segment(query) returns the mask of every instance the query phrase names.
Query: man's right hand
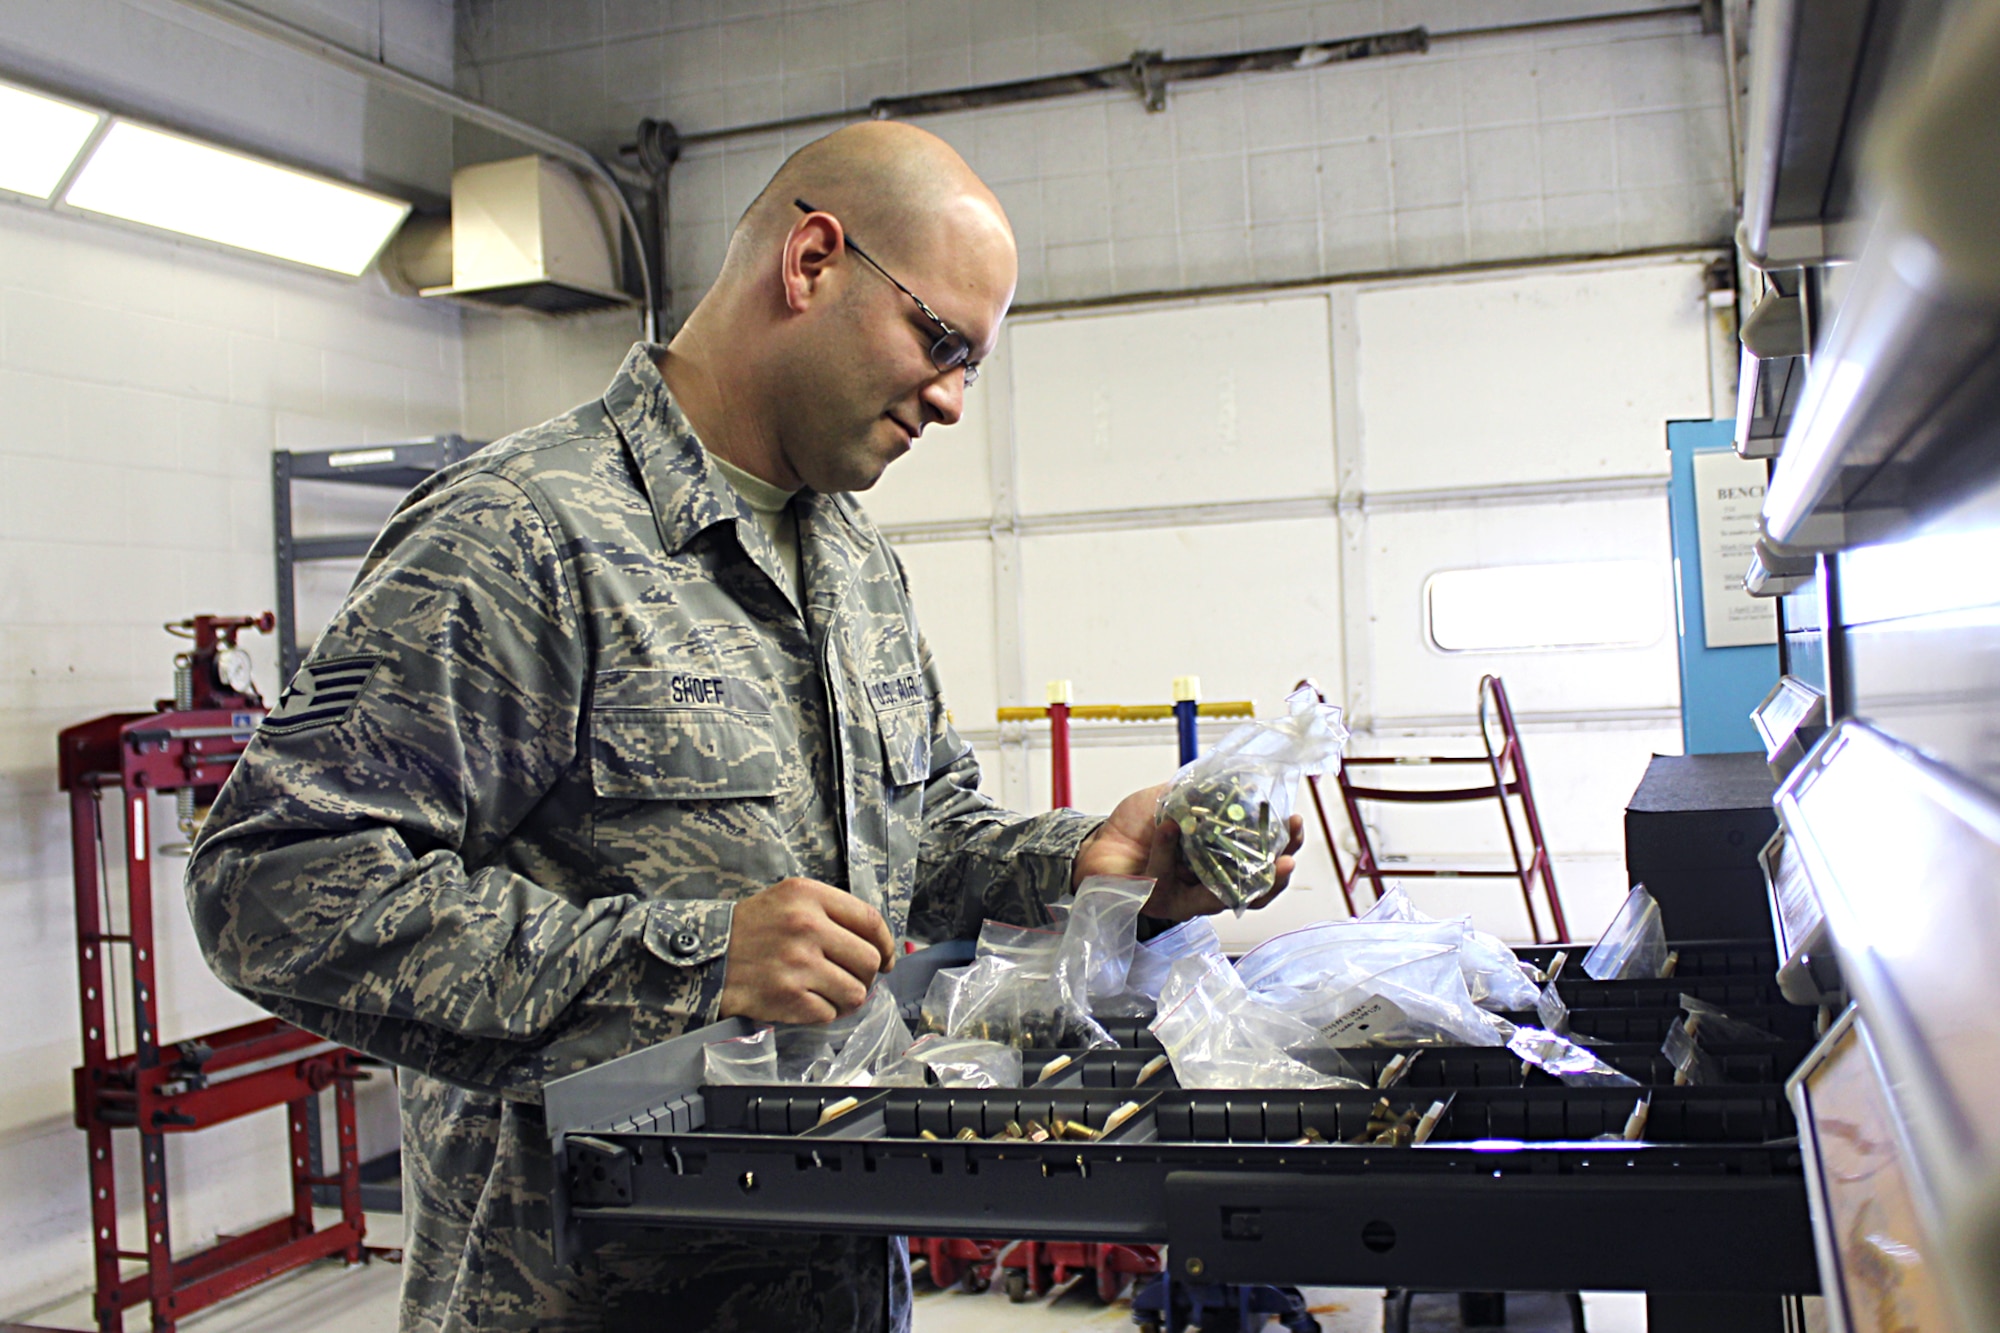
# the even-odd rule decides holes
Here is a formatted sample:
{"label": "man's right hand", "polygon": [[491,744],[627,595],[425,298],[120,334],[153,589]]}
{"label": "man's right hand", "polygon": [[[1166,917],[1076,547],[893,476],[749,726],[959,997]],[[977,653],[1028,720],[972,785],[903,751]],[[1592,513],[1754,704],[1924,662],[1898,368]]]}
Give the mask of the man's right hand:
{"label": "man's right hand", "polygon": [[865,1001],[872,978],[894,966],[894,941],[880,913],[850,893],[810,879],[790,877],[735,904],[720,1005],[720,1017],[741,1015],[757,1021],[820,1023],[853,1012]]}

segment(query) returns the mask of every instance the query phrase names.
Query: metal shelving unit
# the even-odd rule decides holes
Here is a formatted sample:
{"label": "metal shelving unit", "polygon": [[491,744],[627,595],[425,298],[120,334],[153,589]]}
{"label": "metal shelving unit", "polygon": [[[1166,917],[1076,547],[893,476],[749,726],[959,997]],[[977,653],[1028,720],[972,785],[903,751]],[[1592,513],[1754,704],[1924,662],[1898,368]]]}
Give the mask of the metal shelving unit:
{"label": "metal shelving unit", "polygon": [[295,576],[298,564],[363,557],[374,543],[375,533],[357,533],[305,538],[295,535],[293,482],[320,481],[407,491],[435,472],[474,453],[484,442],[470,441],[457,434],[445,434],[421,441],[323,451],[275,451],[273,457],[274,552],[277,599],[279,678],[281,686],[297,671],[306,650],[298,643]]}

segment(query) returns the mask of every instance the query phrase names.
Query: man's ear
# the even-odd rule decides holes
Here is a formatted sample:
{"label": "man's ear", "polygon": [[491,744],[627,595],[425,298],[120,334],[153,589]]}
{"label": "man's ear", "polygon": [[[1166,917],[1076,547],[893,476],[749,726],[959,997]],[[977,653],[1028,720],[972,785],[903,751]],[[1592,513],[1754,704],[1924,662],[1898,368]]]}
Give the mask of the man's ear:
{"label": "man's ear", "polygon": [[800,219],[788,234],[782,254],[782,283],[787,306],[794,313],[804,313],[824,290],[824,282],[844,251],[844,238],[840,222],[829,214],[817,211]]}

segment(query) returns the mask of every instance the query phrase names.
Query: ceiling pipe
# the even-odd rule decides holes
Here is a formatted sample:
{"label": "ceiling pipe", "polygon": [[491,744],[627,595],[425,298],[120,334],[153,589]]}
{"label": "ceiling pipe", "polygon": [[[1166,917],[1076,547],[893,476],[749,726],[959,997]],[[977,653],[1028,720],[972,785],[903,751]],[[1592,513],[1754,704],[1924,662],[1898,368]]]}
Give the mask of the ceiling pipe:
{"label": "ceiling pipe", "polygon": [[1137,93],[1149,111],[1164,111],[1169,84],[1264,72],[1289,72],[1377,57],[1424,53],[1441,42],[1668,18],[1705,16],[1709,0],[1703,2],[1436,32],[1419,27],[1349,38],[1209,56],[1166,58],[1160,51],[1135,51],[1125,62],[1029,79],[912,94],[879,97],[862,106],[680,134],[664,122],[643,120],[636,141],[620,148],[624,156],[644,156],[648,139],[671,132],[676,150],[726,140],[857,121],[949,113],[1114,90]]}

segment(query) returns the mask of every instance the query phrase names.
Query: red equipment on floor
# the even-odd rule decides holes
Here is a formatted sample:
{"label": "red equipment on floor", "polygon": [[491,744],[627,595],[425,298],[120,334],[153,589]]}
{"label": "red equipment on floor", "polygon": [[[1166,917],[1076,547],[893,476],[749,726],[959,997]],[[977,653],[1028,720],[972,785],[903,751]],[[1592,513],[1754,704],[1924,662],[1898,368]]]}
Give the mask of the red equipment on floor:
{"label": "red equipment on floor", "polygon": [[1022,1240],[1001,1249],[994,1260],[1009,1300],[1017,1303],[1032,1297],[1040,1297],[1074,1277],[1094,1275],[1098,1298],[1107,1304],[1115,1300],[1127,1282],[1137,1277],[1154,1276],[1164,1271],[1162,1248],[1150,1245],[1127,1245],[1114,1243]]}
{"label": "red equipment on floor", "polygon": [[[1535,943],[1566,940],[1568,931],[1515,720],[1501,678],[1486,674],[1479,682],[1477,717],[1483,755],[1346,756],[1338,773],[1338,785],[1358,850],[1353,870],[1343,870],[1316,776],[1307,778],[1318,817],[1350,915],[1356,912],[1353,889],[1363,877],[1371,882],[1377,901],[1386,892],[1385,879],[1500,878],[1518,881]],[[1410,804],[1498,801],[1514,868],[1381,865],[1359,803],[1364,801]],[[1376,767],[1482,765],[1491,775],[1491,782],[1446,789],[1367,787],[1354,782],[1352,770]],[[1535,887],[1541,887],[1553,933],[1545,938],[1535,905]],[[1520,825],[1516,823],[1515,800],[1520,804]]]}
{"label": "red equipment on floor", "polygon": [[970,1293],[984,1292],[991,1284],[994,1266],[994,1257],[1002,1243],[998,1241],[950,1237],[909,1237],[908,1242],[911,1259],[924,1261],[928,1278],[935,1289],[942,1290],[955,1285]]}
{"label": "red equipment on floor", "polygon": [[[176,793],[181,833],[190,837],[268,708],[253,688],[237,637],[248,629],[271,632],[273,615],[251,618],[200,616],[167,629],[193,639],[193,649],[176,657],[175,697],[148,713],[112,714],[63,730],[59,739],[60,786],[70,794],[84,1063],[75,1072],[75,1124],[87,1134],[97,1327],[110,1333],[122,1330],[125,1312],[149,1306],[153,1329],[171,1331],[177,1320],[304,1263],[337,1254],[354,1264],[366,1258],[354,1106],[357,1054],[272,1018],[168,1044],[159,1029],[149,801],[154,793]],[[289,1114],[292,1210],[277,1220],[187,1255],[173,1255],[165,1136],[195,1132],[253,1112],[282,1106]],[[133,1128],[139,1135],[145,1234],[141,1249],[122,1248],[113,1132]],[[124,930],[117,929],[105,857],[103,795],[117,794],[125,827]],[[315,1101],[330,1086],[334,1092],[339,1167],[331,1176],[313,1174]],[[323,1228],[315,1226],[313,1186],[338,1185],[342,1220]],[[116,1054],[119,1032],[128,1022],[133,1050]],[[125,1276],[126,1261],[145,1263],[145,1271]]]}

